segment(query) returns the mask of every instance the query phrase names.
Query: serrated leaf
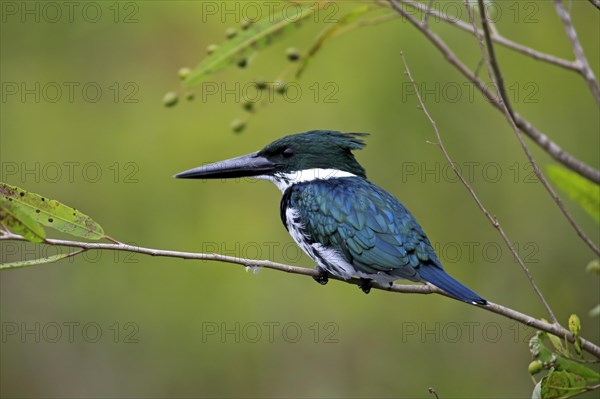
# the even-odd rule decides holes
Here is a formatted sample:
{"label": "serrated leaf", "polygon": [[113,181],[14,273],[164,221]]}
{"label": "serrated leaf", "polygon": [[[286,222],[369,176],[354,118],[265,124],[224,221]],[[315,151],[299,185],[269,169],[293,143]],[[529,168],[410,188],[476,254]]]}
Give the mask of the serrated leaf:
{"label": "serrated leaf", "polygon": [[20,188],[3,183],[0,183],[0,197],[5,199],[35,221],[45,226],[51,227],[62,232],[79,237],[90,239],[100,239],[104,237],[104,233],[102,227],[88,216],[78,211],[55,200],[51,200],[34,193],[27,192]]}
{"label": "serrated leaf", "polygon": [[300,78],[300,77],[308,65],[310,61],[321,48],[325,41],[331,38],[345,26],[359,18],[372,9],[369,5],[364,5],[356,8],[338,19],[337,23],[327,26],[317,37],[315,41],[304,57],[303,57],[300,65],[296,73],[296,78]]}
{"label": "serrated leaf", "polygon": [[590,181],[576,173],[558,165],[548,165],[547,172],[551,180],[575,202],[577,203],[598,222],[600,222],[600,186]]}
{"label": "serrated leaf", "polygon": [[0,270],[24,267],[35,265],[48,263],[55,262],[62,259],[72,256],[82,251],[78,250],[73,252],[61,254],[57,254],[43,258],[40,258],[31,260],[17,261],[8,263],[0,264]]}
{"label": "serrated leaf", "polygon": [[25,212],[19,207],[15,205],[5,197],[0,196],[0,222],[11,231],[24,237],[28,241],[37,243],[42,242],[45,237],[45,232],[42,226],[34,220]]}
{"label": "serrated leaf", "polygon": [[551,399],[566,398],[574,396],[584,392],[586,385],[585,381],[581,376],[565,371],[552,371],[541,380],[541,398],[546,399]]}
{"label": "serrated leaf", "polygon": [[324,4],[320,2],[310,2],[294,7],[286,7],[286,13],[282,12],[278,18],[267,17],[253,24],[246,30],[240,32],[234,37],[228,40],[196,66],[182,82],[183,86],[190,87],[200,83],[206,79],[209,75],[239,60],[242,55],[247,51],[253,51],[267,46],[283,36],[292,27],[311,15]]}

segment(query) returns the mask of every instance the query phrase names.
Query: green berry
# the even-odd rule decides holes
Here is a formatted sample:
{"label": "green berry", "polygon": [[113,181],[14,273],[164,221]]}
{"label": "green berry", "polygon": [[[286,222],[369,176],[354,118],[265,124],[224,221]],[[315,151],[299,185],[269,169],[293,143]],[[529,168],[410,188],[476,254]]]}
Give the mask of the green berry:
{"label": "green berry", "polygon": [[245,100],[242,105],[244,109],[245,110],[250,112],[251,111],[254,109],[254,102],[253,102],[249,100]]}
{"label": "green berry", "polygon": [[181,80],[183,80],[187,78],[191,72],[190,68],[184,67],[183,67],[178,70],[178,76],[179,76]]}
{"label": "green berry", "polygon": [[237,34],[237,30],[234,28],[229,28],[225,30],[225,35],[227,39],[231,39],[235,37]]}
{"label": "green berry", "polygon": [[264,90],[267,88],[267,84],[265,80],[263,79],[258,78],[254,80],[254,83],[257,89],[260,90]]}
{"label": "green berry", "polygon": [[252,25],[252,21],[245,19],[241,22],[241,30],[246,30]]}
{"label": "green berry", "polygon": [[531,375],[534,375],[538,373],[543,370],[543,365],[541,361],[537,360],[535,360],[531,362],[528,367],[528,370]]}
{"label": "green berry", "polygon": [[163,104],[167,107],[173,107],[178,101],[178,97],[177,93],[173,92],[168,92],[164,95],[163,100]]}
{"label": "green berry", "polygon": [[245,129],[246,125],[247,124],[243,121],[239,119],[235,119],[231,124],[231,129],[236,133],[240,133]]}
{"label": "green berry", "polygon": [[287,57],[289,61],[294,62],[298,61],[301,57],[301,55],[300,51],[296,48],[289,48],[285,50],[286,57]]}
{"label": "green berry", "polygon": [[277,93],[282,95],[286,93],[287,89],[287,87],[285,83],[280,81],[276,81],[278,82],[275,82],[275,90]]}
{"label": "green berry", "polygon": [[206,52],[207,50],[207,54],[210,55],[216,51],[219,47],[219,46],[215,44],[212,44],[208,46]]}

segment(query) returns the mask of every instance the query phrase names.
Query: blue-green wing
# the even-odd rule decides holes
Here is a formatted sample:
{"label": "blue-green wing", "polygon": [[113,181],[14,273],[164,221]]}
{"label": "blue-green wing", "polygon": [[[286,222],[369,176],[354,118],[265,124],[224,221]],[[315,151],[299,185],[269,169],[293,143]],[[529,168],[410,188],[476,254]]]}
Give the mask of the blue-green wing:
{"label": "blue-green wing", "polygon": [[300,220],[304,225],[305,234],[311,241],[336,250],[357,270],[369,274],[384,273],[410,280],[420,280],[418,270],[421,265],[441,266],[424,232],[413,217],[400,202],[385,191],[364,179],[351,177],[339,179],[320,180],[291,187],[287,200],[290,206],[297,210]]}

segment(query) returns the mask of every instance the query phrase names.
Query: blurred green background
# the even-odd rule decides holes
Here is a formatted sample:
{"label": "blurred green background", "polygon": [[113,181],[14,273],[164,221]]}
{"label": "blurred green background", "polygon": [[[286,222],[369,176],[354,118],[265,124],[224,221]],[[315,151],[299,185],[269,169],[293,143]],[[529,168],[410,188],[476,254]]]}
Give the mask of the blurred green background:
{"label": "blurred green background", "polygon": [[[270,6],[261,2],[148,1],[144,2],[2,2],[1,36],[1,181],[62,201],[92,216],[115,239],[154,248],[215,252],[314,267],[310,260],[298,250],[279,221],[279,191],[269,183],[250,181],[176,181],[171,175],[194,166],[251,152],[284,135],[314,129],[369,132],[368,147],[356,155],[372,180],[399,198],[421,222],[450,273],[488,299],[539,317],[547,317],[523,274],[498,236],[445,164],[432,132],[408,83],[399,54],[402,50],[451,154],[519,250],[562,323],[574,312],[581,316],[584,336],[598,342],[600,323],[586,314],[600,299],[598,277],[585,273],[585,265],[594,258],[535,179],[509,126],[412,26],[401,19],[353,31],[327,42],[296,86],[301,89],[297,101],[279,96],[254,115],[241,135],[231,132],[230,121],[244,116],[242,92],[257,77],[274,81],[288,66],[284,49],[293,46],[305,50],[331,17],[337,19],[360,2],[342,2],[261,52],[245,70],[233,66],[209,79],[219,92],[210,96],[197,87],[195,100],[168,109],[160,102],[164,93],[178,88],[177,70],[201,61],[209,44],[223,42],[226,28],[238,26],[242,17],[267,12]],[[533,332],[502,317],[440,296],[400,295],[374,291],[368,297],[352,286],[333,281],[323,288],[308,278],[266,270],[255,273],[233,265],[91,251],[82,257],[1,273],[1,395],[5,397],[429,397],[426,389],[433,386],[442,398],[529,398],[533,385],[526,368],[531,359],[526,342]],[[575,156],[598,169],[600,120],[596,106],[581,76],[497,46],[498,54],[515,109]],[[539,50],[572,59],[572,52],[551,2],[498,1],[497,26],[503,35]],[[571,1],[572,15],[593,70],[599,72],[600,14],[586,1]],[[475,38],[431,17],[430,24],[473,69],[481,59]],[[35,258],[57,250],[2,242],[2,261]],[[566,198],[568,209],[597,244],[600,236],[596,222]],[[467,19],[461,2],[435,2],[438,10]],[[528,141],[541,166],[554,162]]]}

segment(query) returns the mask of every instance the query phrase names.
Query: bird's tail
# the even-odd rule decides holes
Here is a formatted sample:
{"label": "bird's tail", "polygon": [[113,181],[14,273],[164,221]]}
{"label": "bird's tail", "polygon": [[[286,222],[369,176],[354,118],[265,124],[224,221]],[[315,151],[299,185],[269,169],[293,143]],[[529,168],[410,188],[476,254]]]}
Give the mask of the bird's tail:
{"label": "bird's tail", "polygon": [[487,301],[479,296],[479,295],[463,285],[449,275],[441,268],[433,266],[427,266],[419,268],[419,273],[423,280],[430,283],[446,292],[457,299],[461,300],[468,303],[483,305],[487,304]]}

